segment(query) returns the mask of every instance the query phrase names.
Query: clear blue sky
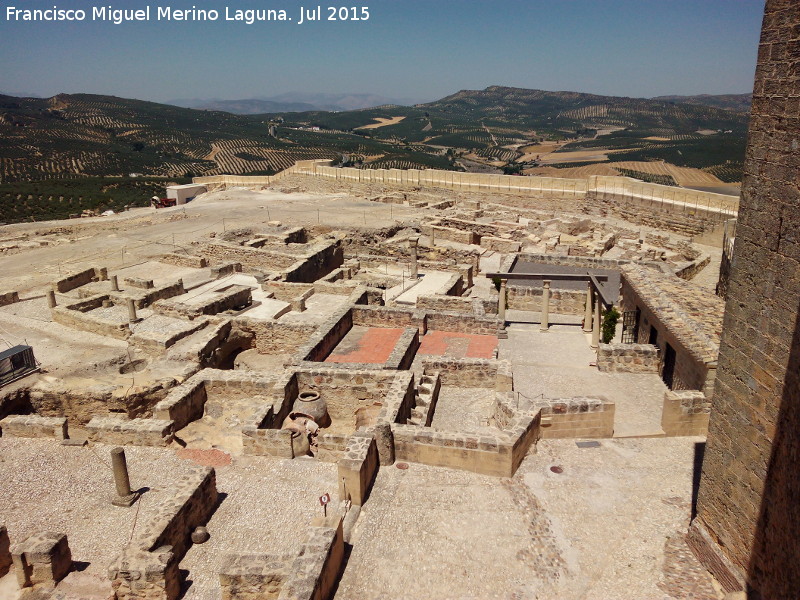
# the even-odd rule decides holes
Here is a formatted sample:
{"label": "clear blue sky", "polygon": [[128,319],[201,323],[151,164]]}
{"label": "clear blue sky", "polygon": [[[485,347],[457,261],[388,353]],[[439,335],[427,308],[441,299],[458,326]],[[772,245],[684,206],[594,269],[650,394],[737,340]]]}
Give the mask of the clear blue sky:
{"label": "clear blue sky", "polygon": [[[115,25],[106,22],[54,23],[9,22],[6,7],[84,9],[105,5],[101,0],[3,0],[0,18],[0,91],[32,93],[47,96],[57,93],[100,93],[158,101],[180,98],[240,99],[291,92],[368,93],[430,101],[462,89],[477,89],[495,85],[643,97],[671,94],[751,92],[764,0],[456,0],[374,0],[360,5],[351,0],[343,5],[369,6],[370,20],[363,22],[329,22],[297,24],[301,7],[317,7],[302,0],[192,0],[110,1],[112,8],[140,8],[151,5],[151,21]],[[156,6],[193,7],[218,9],[222,15],[217,22],[156,22]],[[246,24],[224,21],[224,7],[232,9],[284,8],[293,21]]]}

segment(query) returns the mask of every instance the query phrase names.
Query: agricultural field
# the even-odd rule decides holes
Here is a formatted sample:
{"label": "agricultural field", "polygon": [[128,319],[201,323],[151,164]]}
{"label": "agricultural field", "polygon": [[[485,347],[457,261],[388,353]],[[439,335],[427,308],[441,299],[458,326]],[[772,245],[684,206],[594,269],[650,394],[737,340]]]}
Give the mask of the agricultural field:
{"label": "agricultural field", "polygon": [[[70,214],[98,206],[119,206],[116,198],[103,197],[102,184],[91,193],[72,195],[58,191],[23,192],[24,184],[49,181],[66,185],[83,178],[124,178],[138,172],[149,180],[223,174],[274,174],[304,159],[329,159],[366,168],[462,169],[532,173],[542,167],[573,170],[601,164],[637,173],[646,178],[663,177],[680,185],[710,186],[741,181],[748,114],[705,105],[492,86],[483,90],[464,90],[435,102],[407,107],[390,105],[353,111],[237,115],[220,111],[196,110],[148,102],[88,94],[60,95],[46,99],[0,96],[0,184],[12,186],[2,201],[23,204],[2,209],[0,220],[18,220],[41,214]],[[638,163],[669,164],[671,169],[662,173]]]}
{"label": "agricultural field", "polygon": [[99,213],[108,210],[120,211],[129,206],[147,206],[152,196],[163,196],[166,185],[190,183],[190,179],[182,178],[81,177],[70,179],[52,179],[35,182],[21,182],[0,184],[0,223],[10,223],[35,220],[65,219],[73,215],[78,215],[85,210],[93,210]]}

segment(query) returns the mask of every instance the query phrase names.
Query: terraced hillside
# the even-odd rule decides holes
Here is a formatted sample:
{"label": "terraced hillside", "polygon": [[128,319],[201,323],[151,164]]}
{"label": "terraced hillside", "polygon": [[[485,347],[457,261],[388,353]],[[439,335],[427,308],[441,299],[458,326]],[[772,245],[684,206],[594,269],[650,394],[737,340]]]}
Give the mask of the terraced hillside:
{"label": "terraced hillside", "polygon": [[[553,92],[494,86],[481,90],[464,90],[435,102],[408,107],[391,106],[337,113],[322,112],[286,113],[279,115],[294,126],[317,126],[323,129],[346,131],[352,130],[376,140],[454,149],[482,157],[486,163],[521,163],[526,168],[538,166],[520,149],[529,144],[544,141],[563,141],[557,152],[597,149],[584,164],[606,161],[668,161],[678,166],[707,169],[711,173],[719,173],[724,181],[740,180],[748,118],[746,113],[701,104],[677,103],[673,101],[615,97],[569,92]],[[553,156],[545,164],[570,168],[575,166],[574,159]],[[395,120],[394,124],[368,129],[362,127],[378,121]]]}
{"label": "terraced hillside", "polygon": [[396,150],[395,146],[345,132],[339,133],[304,131],[278,127],[274,136],[270,135],[270,124],[262,117],[241,116],[219,111],[204,111],[114,97],[78,94],[41,99],[0,96],[0,183],[94,176],[125,176],[133,172],[151,176],[177,177],[190,175],[237,174],[270,174],[284,169],[298,160],[316,158],[335,158],[343,152],[383,155]]}

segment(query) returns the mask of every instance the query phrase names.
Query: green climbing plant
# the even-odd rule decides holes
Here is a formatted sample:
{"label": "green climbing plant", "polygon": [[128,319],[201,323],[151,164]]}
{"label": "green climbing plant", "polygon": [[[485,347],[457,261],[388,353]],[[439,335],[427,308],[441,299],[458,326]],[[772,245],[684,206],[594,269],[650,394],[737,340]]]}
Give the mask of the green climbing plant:
{"label": "green climbing plant", "polygon": [[616,326],[621,315],[620,314],[616,307],[613,306],[603,313],[602,326],[602,343],[607,344],[613,340],[616,330]]}

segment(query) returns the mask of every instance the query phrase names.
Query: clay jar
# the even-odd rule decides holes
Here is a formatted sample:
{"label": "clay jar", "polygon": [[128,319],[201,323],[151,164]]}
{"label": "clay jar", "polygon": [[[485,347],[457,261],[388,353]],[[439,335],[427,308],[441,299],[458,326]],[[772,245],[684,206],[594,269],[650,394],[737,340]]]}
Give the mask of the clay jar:
{"label": "clay jar", "polygon": [[319,393],[313,391],[300,392],[293,406],[293,412],[297,412],[311,416],[314,421],[321,427],[326,427],[330,426],[331,422],[327,409],[327,405],[324,399],[320,397]]}
{"label": "clay jar", "polygon": [[291,431],[291,439],[292,457],[294,458],[308,455],[310,451],[310,443],[307,434],[296,431]]}

